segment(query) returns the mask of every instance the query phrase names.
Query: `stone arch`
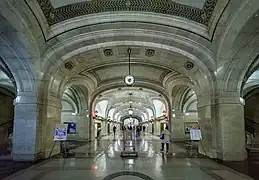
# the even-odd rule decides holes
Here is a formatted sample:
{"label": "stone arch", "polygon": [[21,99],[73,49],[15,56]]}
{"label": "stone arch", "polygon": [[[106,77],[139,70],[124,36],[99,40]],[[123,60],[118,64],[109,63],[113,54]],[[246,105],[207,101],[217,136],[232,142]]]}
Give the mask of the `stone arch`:
{"label": "stone arch", "polygon": [[[12,75],[16,85],[16,98],[14,102],[15,109],[14,112],[14,126],[13,139],[12,156],[14,160],[33,160],[39,156],[40,156],[39,150],[40,146],[37,140],[41,135],[37,132],[40,128],[37,119],[39,117],[38,104],[38,94],[35,67],[37,63],[38,57],[37,50],[31,46],[31,39],[28,39],[20,30],[21,26],[19,27],[15,27],[14,24],[1,15],[0,16],[1,24],[6,25],[0,27],[5,29],[1,29],[0,38],[2,42],[0,50],[1,57],[10,71]],[[9,18],[12,19],[18,18],[10,12],[9,14]],[[31,113],[25,113],[25,111],[29,112]],[[26,125],[30,123],[30,126]]]}
{"label": "stone arch", "polygon": [[[125,87],[125,84],[123,83],[114,83],[110,84],[107,84],[96,89],[95,91],[91,96],[90,106],[91,112],[93,109],[93,105],[96,98],[99,94],[108,90],[112,89],[116,89],[120,87]],[[167,92],[162,87],[158,86],[150,86],[150,84],[149,83],[145,83],[141,82],[143,83],[138,84],[138,87],[149,89],[150,89],[161,94],[166,100],[167,105],[168,109],[171,109],[171,105],[169,100]],[[94,137],[94,133],[92,129],[94,129],[93,125],[91,131],[92,137]],[[168,118],[170,122],[171,116],[171,115],[169,112],[169,116]],[[90,119],[90,121],[92,121],[92,117]],[[90,117],[91,115],[92,116],[92,113],[90,113]]]}
{"label": "stone arch", "polygon": [[[259,19],[255,16],[259,11],[258,2],[254,1],[244,1],[237,11],[234,6],[228,7],[230,11],[234,11],[232,16],[229,19],[223,18],[221,23],[228,23],[225,27],[224,31],[217,30],[221,35],[219,41],[217,56],[218,65],[216,73],[217,78],[220,82],[219,86],[225,91],[235,91],[238,98],[241,96],[243,82],[246,75],[254,66],[253,65],[258,57],[258,48],[257,44],[259,36],[257,31]],[[246,36],[247,32],[250,36]]]}
{"label": "stone arch", "polygon": [[[237,159],[238,156],[240,160],[246,159],[245,140],[244,107],[240,99],[242,95],[242,84],[248,69],[251,67],[251,64],[258,55],[258,40],[259,36],[258,31],[258,25],[259,19],[255,17],[259,10],[259,1],[243,1],[239,3],[232,3],[232,6],[229,6],[223,15],[216,31],[218,38],[213,41],[217,48],[216,54],[217,58],[217,69],[215,73],[217,80],[216,98],[215,101],[217,102],[214,107],[214,111],[211,118],[219,121],[215,124],[211,124],[218,127],[214,133],[215,135],[214,141],[218,143],[213,145],[217,152],[217,157],[220,159]],[[230,111],[236,111],[235,116],[229,117],[223,115]],[[235,124],[235,129],[229,132],[226,127],[231,126],[231,124]],[[211,110],[199,106],[201,112],[201,107],[204,114],[211,111]],[[231,142],[232,146],[229,146],[227,141]],[[240,135],[237,139],[236,134]],[[235,147],[235,151],[233,151],[233,147]]]}
{"label": "stone arch", "polygon": [[74,108],[76,108],[74,112],[68,111],[67,110],[63,111],[63,106],[64,104],[62,102],[61,117],[61,122],[64,123],[64,122],[68,123],[70,122],[75,123],[76,127],[76,131],[75,136],[71,135],[69,135],[69,138],[84,140],[88,140],[89,138],[88,130],[89,128],[89,121],[88,116],[89,118],[88,111],[88,100],[87,89],[81,85],[74,85],[70,84],[69,86],[67,83],[67,90],[63,92],[65,93],[63,94],[67,93],[68,98],[64,97],[64,94],[62,97],[62,101],[64,101],[64,99],[74,105]]}
{"label": "stone arch", "polygon": [[[205,82],[204,86],[209,85],[210,89],[209,91],[212,95],[214,87],[210,82],[214,82],[214,74],[212,73],[213,65],[215,64],[213,56],[209,49],[204,49],[203,46],[199,46],[193,44],[193,41],[186,42],[188,39],[184,39],[180,36],[176,36],[176,34],[172,34],[169,36],[166,35],[161,32],[150,31],[143,33],[142,31],[134,29],[124,29],[123,30],[118,29],[118,33],[114,35],[113,30],[112,31],[106,26],[107,30],[103,31],[97,31],[89,33],[82,34],[75,37],[71,37],[68,42],[65,37],[60,39],[61,44],[55,44],[52,49],[46,52],[43,58],[43,70],[49,70],[49,72],[44,74],[47,76],[43,79],[49,79],[53,72],[65,62],[76,54],[89,51],[95,49],[102,48],[119,45],[125,45],[132,46],[136,45],[156,48],[167,51],[172,52],[176,52],[184,55],[191,60],[195,61],[201,69],[196,73],[201,73],[201,71],[206,74],[205,80],[198,82],[202,86],[203,82]],[[158,40],[162,42],[161,44],[152,42],[153,40],[150,36],[157,36]],[[129,38],[135,39],[139,37],[147,39],[142,41],[128,41]],[[95,37],[95,42],[103,42],[101,43],[92,43],[92,37]],[[71,51],[66,53],[65,49],[69,49]],[[173,37],[169,41],[167,42],[168,37]],[[173,41],[175,46],[179,47],[175,47],[171,46]],[[199,77],[203,79],[205,76],[201,75]],[[135,32],[133,38],[132,34],[133,30]],[[114,40],[112,41],[110,40],[111,36]],[[65,48],[61,48],[64,44]],[[60,59],[60,61],[56,61],[56,59]],[[57,53],[58,57],[54,55]],[[104,33],[107,36],[103,36]],[[82,42],[88,42],[85,44]]]}

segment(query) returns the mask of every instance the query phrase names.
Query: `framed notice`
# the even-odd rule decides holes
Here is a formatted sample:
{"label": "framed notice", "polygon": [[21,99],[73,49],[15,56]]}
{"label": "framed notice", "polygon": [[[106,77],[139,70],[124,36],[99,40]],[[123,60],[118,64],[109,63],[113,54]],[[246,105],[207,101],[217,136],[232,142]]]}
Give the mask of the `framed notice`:
{"label": "framed notice", "polygon": [[68,124],[57,124],[55,130],[54,137],[54,141],[64,141],[68,138],[67,137]]}
{"label": "framed notice", "polygon": [[190,131],[190,136],[191,140],[197,141],[202,140],[201,130],[197,128],[191,128]]}

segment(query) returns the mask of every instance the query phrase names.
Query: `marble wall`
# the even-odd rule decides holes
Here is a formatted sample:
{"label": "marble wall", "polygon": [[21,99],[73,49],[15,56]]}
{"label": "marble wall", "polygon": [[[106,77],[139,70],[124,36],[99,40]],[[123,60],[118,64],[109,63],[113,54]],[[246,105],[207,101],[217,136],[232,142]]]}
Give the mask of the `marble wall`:
{"label": "marble wall", "polygon": [[68,137],[69,139],[86,140],[86,141],[89,140],[89,119],[86,114],[73,114],[69,112],[62,112],[61,115],[61,122],[75,122],[76,124],[76,134],[74,135],[67,135],[70,137]]}

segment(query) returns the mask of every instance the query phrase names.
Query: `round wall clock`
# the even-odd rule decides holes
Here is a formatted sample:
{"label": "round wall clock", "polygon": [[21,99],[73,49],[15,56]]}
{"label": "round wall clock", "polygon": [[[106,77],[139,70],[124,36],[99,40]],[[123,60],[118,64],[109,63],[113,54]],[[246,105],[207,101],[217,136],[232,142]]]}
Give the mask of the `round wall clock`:
{"label": "round wall clock", "polygon": [[129,86],[134,84],[135,82],[135,78],[131,75],[127,75],[129,76],[126,76],[124,80],[127,85],[129,85]]}

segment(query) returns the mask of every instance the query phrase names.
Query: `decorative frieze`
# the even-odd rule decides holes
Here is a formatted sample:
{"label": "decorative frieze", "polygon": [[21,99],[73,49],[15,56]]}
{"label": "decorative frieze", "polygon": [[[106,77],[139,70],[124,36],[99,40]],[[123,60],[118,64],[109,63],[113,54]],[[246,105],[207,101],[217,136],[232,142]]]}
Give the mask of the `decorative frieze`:
{"label": "decorative frieze", "polygon": [[112,11],[141,11],[159,13],[166,14],[183,17],[197,22],[203,24],[207,25],[211,17],[217,2],[217,0],[206,0],[206,1],[202,9],[197,8],[170,1],[160,0],[162,1],[152,0],[136,0],[132,1],[126,0],[113,0],[91,1],[87,1],[68,5],[57,8],[54,8],[51,4],[50,0],[37,0],[47,20],[49,25],[52,25],[68,19],[89,14]]}

